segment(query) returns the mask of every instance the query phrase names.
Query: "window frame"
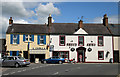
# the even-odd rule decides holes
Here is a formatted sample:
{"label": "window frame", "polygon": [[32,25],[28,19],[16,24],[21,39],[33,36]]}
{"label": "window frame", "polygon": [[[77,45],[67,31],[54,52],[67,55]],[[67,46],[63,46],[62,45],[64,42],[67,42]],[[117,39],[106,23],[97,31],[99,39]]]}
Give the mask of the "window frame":
{"label": "window frame", "polygon": [[[40,35],[39,40],[40,44],[44,45],[42,44],[44,44],[44,36],[45,35]],[[43,43],[41,42],[42,40],[43,42]],[[40,37],[42,36],[43,38]]]}
{"label": "window frame", "polygon": [[[66,42],[65,38],[65,35],[60,35],[59,38],[59,46],[65,46],[65,40]],[[64,44],[61,44],[61,37],[64,37]]]}
{"label": "window frame", "polygon": [[[25,34],[25,41],[29,41],[28,40],[29,36],[28,38],[29,35]],[[27,40],[26,39],[27,37]]]}
{"label": "window frame", "polygon": [[[18,36],[15,34],[13,34],[13,44],[17,44],[18,38],[17,40]],[[16,43],[15,41],[16,39]],[[15,36],[17,37],[14,37]]]}
{"label": "window frame", "polygon": [[[98,60],[104,60],[104,51],[98,51]],[[103,52],[103,58],[101,58],[103,59],[99,58],[99,52]]]}
{"label": "window frame", "polygon": [[[78,37],[78,46],[84,46],[84,40],[84,36],[79,36]],[[82,37],[83,39],[83,45],[80,45],[79,40],[80,37]]]}
{"label": "window frame", "polygon": [[[98,36],[98,46],[104,46],[104,37],[102,36]],[[99,43],[99,37],[102,37],[102,40],[103,44],[101,45],[99,45],[100,41]]]}

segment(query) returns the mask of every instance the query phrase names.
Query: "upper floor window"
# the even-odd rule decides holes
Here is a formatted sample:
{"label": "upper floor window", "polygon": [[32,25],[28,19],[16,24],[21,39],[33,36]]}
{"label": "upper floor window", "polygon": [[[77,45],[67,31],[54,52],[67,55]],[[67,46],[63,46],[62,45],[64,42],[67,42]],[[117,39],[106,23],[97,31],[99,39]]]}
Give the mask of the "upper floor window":
{"label": "upper floor window", "polygon": [[19,44],[19,35],[17,34],[11,34],[10,37],[10,44]]}
{"label": "upper floor window", "polygon": [[80,46],[84,46],[84,36],[78,36],[78,45]]}
{"label": "upper floor window", "polygon": [[65,36],[60,36],[59,39],[59,45],[61,46],[65,46]]}
{"label": "upper floor window", "polygon": [[29,35],[29,41],[32,41],[32,35]]}
{"label": "upper floor window", "polygon": [[104,60],[104,51],[98,51],[98,60]]}
{"label": "upper floor window", "polygon": [[103,46],[103,36],[98,36],[98,46]]}
{"label": "upper floor window", "polygon": [[25,41],[28,41],[28,35],[25,35]]}
{"label": "upper floor window", "polygon": [[36,43],[41,44],[46,44],[46,35],[38,35],[38,42]]}
{"label": "upper floor window", "polygon": [[17,35],[13,35],[13,44],[17,44]]}
{"label": "upper floor window", "polygon": [[44,44],[44,36],[42,34],[39,39],[40,40],[40,44]]}
{"label": "upper floor window", "polygon": [[23,41],[34,41],[34,35],[25,35],[24,33],[23,37]]}

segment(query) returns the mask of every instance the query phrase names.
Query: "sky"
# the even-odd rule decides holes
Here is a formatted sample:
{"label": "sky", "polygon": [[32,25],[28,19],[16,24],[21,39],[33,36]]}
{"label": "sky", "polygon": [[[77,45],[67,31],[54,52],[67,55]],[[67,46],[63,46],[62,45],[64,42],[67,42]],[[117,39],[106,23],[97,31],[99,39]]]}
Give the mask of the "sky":
{"label": "sky", "polygon": [[83,23],[102,23],[103,15],[105,14],[109,15],[108,16],[109,23],[118,23],[118,2],[112,1],[114,2],[76,2],[63,2],[38,2],[40,1],[31,2],[25,1],[27,2],[21,2],[23,1],[18,2],[14,1],[10,2],[5,1],[7,2],[1,2],[0,5],[1,5],[0,8],[1,12],[0,13],[0,28],[1,30],[0,34],[0,38],[5,38],[5,34],[8,26],[9,26],[9,21],[8,21],[11,16],[13,18],[14,23],[31,24],[43,24],[48,22],[47,19],[49,15],[50,14],[51,14],[53,19],[52,22],[55,23],[78,23],[82,16]]}

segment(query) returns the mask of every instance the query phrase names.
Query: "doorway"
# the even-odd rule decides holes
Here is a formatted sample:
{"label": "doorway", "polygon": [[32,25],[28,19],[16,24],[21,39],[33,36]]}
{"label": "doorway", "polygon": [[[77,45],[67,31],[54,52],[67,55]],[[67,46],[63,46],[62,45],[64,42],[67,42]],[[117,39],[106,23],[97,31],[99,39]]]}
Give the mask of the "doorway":
{"label": "doorway", "polygon": [[28,51],[23,51],[23,55],[25,59],[28,59]]}
{"label": "doorway", "polygon": [[115,63],[119,63],[119,49],[118,51],[114,51],[113,56],[114,57],[114,61]]}
{"label": "doorway", "polygon": [[85,54],[86,48],[82,47],[80,47],[76,49],[77,51],[77,62],[85,62]]}
{"label": "doorway", "polygon": [[42,61],[40,60],[45,59],[45,54],[30,54],[30,62],[35,62],[35,58],[39,58],[39,61]]}

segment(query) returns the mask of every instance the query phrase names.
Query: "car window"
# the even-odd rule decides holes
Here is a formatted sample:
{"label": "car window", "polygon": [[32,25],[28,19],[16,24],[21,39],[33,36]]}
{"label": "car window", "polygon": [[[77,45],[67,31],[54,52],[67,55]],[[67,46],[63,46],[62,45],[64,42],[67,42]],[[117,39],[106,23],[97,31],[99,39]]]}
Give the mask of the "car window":
{"label": "car window", "polygon": [[56,57],[56,59],[59,59],[59,57]]}
{"label": "car window", "polygon": [[14,60],[14,58],[12,57],[8,57],[5,59],[10,60]]}
{"label": "car window", "polygon": [[24,60],[26,58],[22,57],[18,57],[19,59]]}
{"label": "car window", "polygon": [[52,57],[52,59],[55,59],[55,57]]}

